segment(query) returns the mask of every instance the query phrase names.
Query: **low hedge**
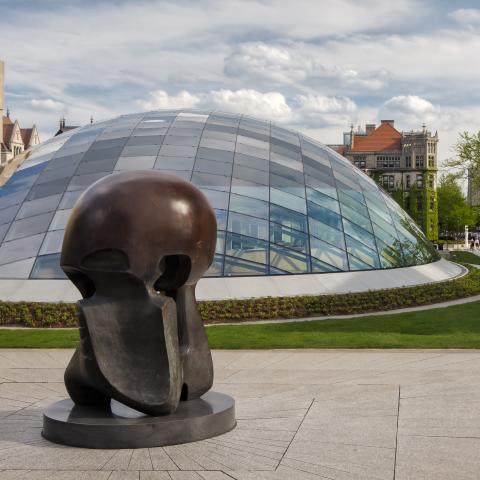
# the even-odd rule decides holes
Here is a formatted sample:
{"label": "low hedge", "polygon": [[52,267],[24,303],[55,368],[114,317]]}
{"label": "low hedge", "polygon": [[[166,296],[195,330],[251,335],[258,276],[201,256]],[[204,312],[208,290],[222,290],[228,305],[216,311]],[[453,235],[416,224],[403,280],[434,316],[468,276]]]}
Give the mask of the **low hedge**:
{"label": "low hedge", "polygon": [[[310,295],[290,297],[270,297],[240,300],[198,301],[199,311],[205,323],[236,322],[261,319],[294,318],[329,315],[355,314],[432,304],[444,301],[480,294],[480,270],[473,268],[464,276],[454,280],[412,287],[333,295]],[[0,325],[14,325],[34,327],[76,327],[76,305],[69,303],[7,302],[0,302]]]}

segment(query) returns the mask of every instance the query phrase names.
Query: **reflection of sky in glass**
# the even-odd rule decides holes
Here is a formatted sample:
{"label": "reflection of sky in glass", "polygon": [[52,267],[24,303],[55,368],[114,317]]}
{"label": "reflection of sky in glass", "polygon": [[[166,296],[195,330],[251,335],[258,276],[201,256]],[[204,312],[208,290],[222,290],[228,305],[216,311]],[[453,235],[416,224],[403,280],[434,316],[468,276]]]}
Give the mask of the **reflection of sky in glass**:
{"label": "reflection of sky in glass", "polygon": [[219,231],[215,258],[208,276],[272,275],[388,268],[427,263],[435,259],[435,254],[420,230],[405,212],[368,177],[354,167],[345,159],[323,145],[296,132],[246,116],[192,111],[159,111],[124,116],[71,131],[34,148],[20,168],[0,190],[0,278],[65,278],[58,265],[64,228],[74,203],[87,187],[100,178],[120,171],[154,169],[189,180],[205,194],[215,211]]}

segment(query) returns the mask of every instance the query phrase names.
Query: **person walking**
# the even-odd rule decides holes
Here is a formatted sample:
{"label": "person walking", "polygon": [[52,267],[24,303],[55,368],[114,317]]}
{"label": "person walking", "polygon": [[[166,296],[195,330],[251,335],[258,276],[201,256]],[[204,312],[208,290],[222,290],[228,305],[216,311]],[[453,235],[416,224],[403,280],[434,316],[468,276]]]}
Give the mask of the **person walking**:
{"label": "person walking", "polygon": [[475,250],[479,250],[480,248],[480,241],[478,235],[475,239],[475,242],[474,247],[475,245]]}
{"label": "person walking", "polygon": [[475,243],[474,239],[472,238],[471,242],[470,243],[470,251],[472,252],[474,251]]}

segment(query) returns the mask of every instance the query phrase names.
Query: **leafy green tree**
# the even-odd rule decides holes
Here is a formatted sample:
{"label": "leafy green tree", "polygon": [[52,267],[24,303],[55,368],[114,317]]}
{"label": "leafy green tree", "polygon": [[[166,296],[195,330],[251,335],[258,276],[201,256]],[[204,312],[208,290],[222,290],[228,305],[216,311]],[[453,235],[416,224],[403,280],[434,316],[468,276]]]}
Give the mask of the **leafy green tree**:
{"label": "leafy green tree", "polygon": [[448,232],[462,232],[465,225],[472,227],[476,226],[478,217],[478,212],[473,208],[469,206],[465,197],[457,181],[457,174],[451,173],[441,177],[437,191],[438,201],[438,214],[440,230],[448,235]]}
{"label": "leafy green tree", "polygon": [[465,131],[459,134],[459,139],[454,147],[454,151],[457,155],[453,158],[448,159],[444,162],[444,166],[452,168],[456,177],[467,179],[470,175],[473,188],[480,188],[480,131],[476,133],[470,133]]}

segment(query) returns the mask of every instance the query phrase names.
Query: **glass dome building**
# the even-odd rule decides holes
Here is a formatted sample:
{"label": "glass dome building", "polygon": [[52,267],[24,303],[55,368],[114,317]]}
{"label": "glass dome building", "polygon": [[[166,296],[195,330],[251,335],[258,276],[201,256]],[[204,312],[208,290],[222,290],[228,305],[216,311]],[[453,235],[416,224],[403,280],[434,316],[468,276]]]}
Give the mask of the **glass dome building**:
{"label": "glass dome building", "polygon": [[0,279],[58,279],[65,278],[58,264],[65,225],[72,208],[84,189],[100,178],[124,170],[153,169],[179,176],[190,181],[205,193],[216,213],[218,226],[217,254],[207,275],[213,277],[262,276],[384,269],[424,264],[437,260],[436,252],[410,217],[366,175],[333,150],[297,132],[247,116],[188,110],[176,110],[132,114],[78,128],[54,138],[29,151],[25,161],[0,190]]}

